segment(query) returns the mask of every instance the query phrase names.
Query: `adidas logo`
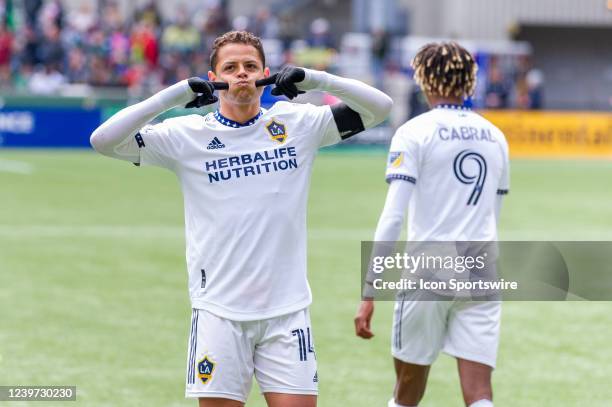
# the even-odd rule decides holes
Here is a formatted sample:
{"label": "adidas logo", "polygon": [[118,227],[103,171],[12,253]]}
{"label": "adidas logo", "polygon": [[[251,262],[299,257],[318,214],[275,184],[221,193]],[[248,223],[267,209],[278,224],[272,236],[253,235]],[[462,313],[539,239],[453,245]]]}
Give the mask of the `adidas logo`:
{"label": "adidas logo", "polygon": [[208,145],[207,148],[208,150],[221,149],[227,147],[216,137],[214,137]]}
{"label": "adidas logo", "polygon": [[313,378],[313,382],[316,383],[318,383],[318,372],[315,372],[315,374]]}

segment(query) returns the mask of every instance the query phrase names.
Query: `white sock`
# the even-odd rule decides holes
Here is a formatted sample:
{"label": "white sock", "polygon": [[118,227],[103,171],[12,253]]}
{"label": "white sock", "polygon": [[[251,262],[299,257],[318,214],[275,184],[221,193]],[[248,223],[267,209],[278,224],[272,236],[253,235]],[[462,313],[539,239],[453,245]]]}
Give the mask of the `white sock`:
{"label": "white sock", "polygon": [[[393,398],[389,400],[388,405],[387,407],[418,407],[416,406],[406,406],[395,403],[395,402],[394,398]],[[476,406],[479,407],[481,406]]]}
{"label": "white sock", "polygon": [[469,407],[494,407],[493,402],[487,399],[481,399],[469,405]]}

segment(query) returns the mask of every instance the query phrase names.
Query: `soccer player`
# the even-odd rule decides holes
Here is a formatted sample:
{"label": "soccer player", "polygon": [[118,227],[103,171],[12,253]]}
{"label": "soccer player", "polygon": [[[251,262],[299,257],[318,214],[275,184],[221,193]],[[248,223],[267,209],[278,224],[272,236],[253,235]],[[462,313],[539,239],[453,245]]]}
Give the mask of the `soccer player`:
{"label": "soccer player", "polygon": [[[91,137],[92,146],[101,154],[142,165],[155,165],[174,172],[180,183],[184,200],[189,294],[193,308],[187,360],[186,397],[199,398],[199,406],[241,406],[246,402],[254,374],[269,406],[311,407],[316,405],[318,379],[309,310],[311,294],[306,275],[306,213],[308,190],[313,163],[318,149],[338,142],[383,121],[390,112],[392,101],[387,95],[361,82],[306,68],[284,67],[277,76],[273,93],[285,95],[290,99],[307,90],[326,91],[343,101],[331,107],[278,102],[268,110],[260,108],[262,89],[255,86],[256,81],[270,76],[260,39],[250,33],[233,31],[216,38],[210,57],[209,81],[196,78],[184,80],[135,105],[123,109],[95,130]],[[161,113],[176,106],[197,107],[217,102],[211,81],[226,82],[230,88],[219,92],[219,107],[214,113],[173,118],[154,125],[147,124]]]}
{"label": "soccer player", "polygon": [[[463,100],[474,92],[477,66],[471,54],[455,42],[428,44],[419,51],[412,62],[415,80],[426,96],[431,110],[410,120],[398,129],[392,140],[386,176],[389,186],[386,200],[375,234],[375,242],[397,242],[408,207],[408,241],[497,241],[497,223],[503,195],[508,192],[509,184],[508,146],[503,133],[484,118],[463,106]],[[492,407],[491,373],[495,366],[499,337],[501,304],[497,301],[482,302],[469,300],[441,301],[420,301],[410,294],[402,293],[395,305],[392,348],[397,380],[394,395],[388,406],[417,406],[424,394],[429,370],[441,350],[457,359],[460,379],[465,405],[472,407]],[[355,318],[356,335],[366,339],[372,338],[371,321],[374,309],[371,273],[364,284],[364,296]]]}

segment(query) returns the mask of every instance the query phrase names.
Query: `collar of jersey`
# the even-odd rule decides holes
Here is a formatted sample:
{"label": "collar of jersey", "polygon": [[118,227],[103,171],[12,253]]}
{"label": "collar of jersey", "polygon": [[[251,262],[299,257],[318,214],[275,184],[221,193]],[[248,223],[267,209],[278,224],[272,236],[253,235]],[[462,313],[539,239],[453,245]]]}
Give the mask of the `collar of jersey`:
{"label": "collar of jersey", "polygon": [[433,108],[440,109],[445,109],[464,110],[472,110],[468,107],[463,105],[447,104],[439,104],[441,105],[437,105]]}
{"label": "collar of jersey", "polygon": [[247,127],[253,125],[263,114],[263,110],[260,109],[259,113],[255,116],[247,121],[243,123],[238,122],[225,117],[217,109],[214,113],[214,116],[217,121],[222,124],[228,127],[236,128]]}

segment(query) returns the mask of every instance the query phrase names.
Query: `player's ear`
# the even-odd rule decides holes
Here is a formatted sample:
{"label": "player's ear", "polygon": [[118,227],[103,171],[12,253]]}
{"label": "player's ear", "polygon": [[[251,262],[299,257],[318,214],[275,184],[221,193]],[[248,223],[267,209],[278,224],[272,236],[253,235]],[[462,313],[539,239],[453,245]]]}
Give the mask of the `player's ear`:
{"label": "player's ear", "polygon": [[208,71],[208,77],[210,81],[216,81],[217,79],[216,74],[212,71]]}
{"label": "player's ear", "polygon": [[265,67],[264,70],[264,77],[266,78],[270,76],[270,71],[269,67]]}

